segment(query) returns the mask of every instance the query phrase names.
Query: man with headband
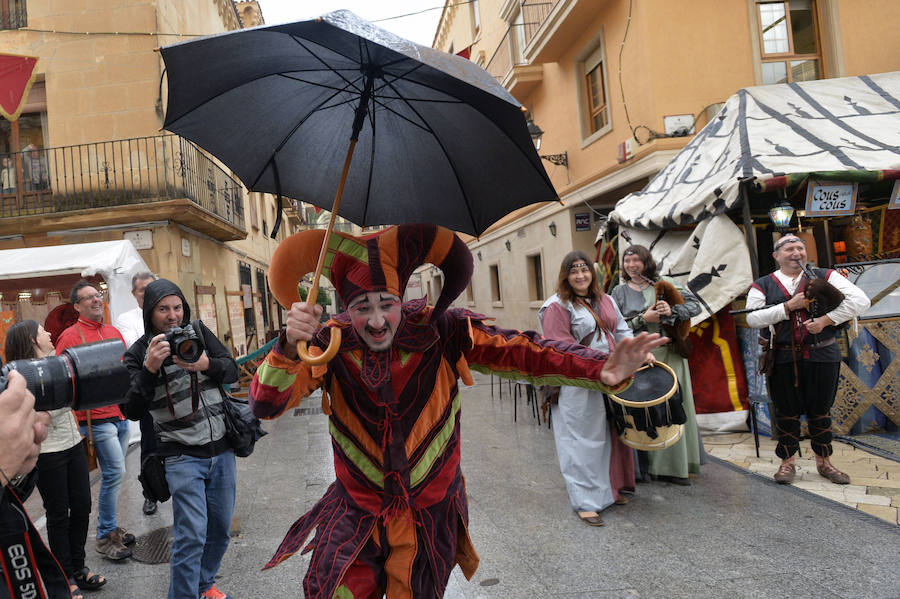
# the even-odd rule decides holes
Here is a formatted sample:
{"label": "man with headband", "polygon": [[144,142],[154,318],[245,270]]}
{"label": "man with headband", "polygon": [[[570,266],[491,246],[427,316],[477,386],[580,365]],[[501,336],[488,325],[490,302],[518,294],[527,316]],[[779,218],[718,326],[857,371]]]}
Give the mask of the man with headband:
{"label": "man with headband", "polygon": [[775,363],[768,384],[775,411],[774,417],[775,431],[778,441],[775,454],[783,460],[773,479],[780,484],[790,484],[797,474],[793,456],[799,451],[800,415],[806,414],[811,444],[819,474],[836,484],[849,484],[849,476],[835,468],[828,457],[833,453],[830,410],[834,402],[839,376],[841,353],[836,341],[836,326],[863,313],[871,305],[865,293],[836,271],[816,268],[811,269],[816,276],[824,278],[845,296],[843,300],[832,312],[812,318],[803,292],[809,283],[802,271],[807,259],[805,241],[792,234],[786,234],[776,241],[773,256],[780,269],[753,282],[747,296],[747,308],[761,308],[747,314],[748,326],[767,329],[760,334],[767,338],[774,330],[774,335],[769,342],[775,347]]}
{"label": "man with headband", "polygon": [[[317,332],[321,307],[296,300],[299,279],[313,269],[325,231],[303,231],[282,242],[272,259],[269,284],[281,304],[291,306],[286,328],[250,386],[251,406],[259,417],[274,418],[297,405],[304,396],[321,387],[333,443],[336,480],[318,503],[292,526],[267,568],[279,564],[305,545],[308,535],[318,530],[306,549],[313,553],[304,584],[306,598],[441,597],[456,563],[468,579],[474,574],[479,560],[468,535],[467,497],[460,467],[460,400],[457,379],[473,385],[470,368],[539,384],[571,385],[607,391],[625,387],[650,350],[666,342],[657,335],[646,334],[622,341],[609,357],[584,347],[544,340],[535,333],[505,330],[489,325],[485,316],[447,306],[467,287],[473,270],[472,256],[465,244],[451,231],[432,225],[402,225],[362,238],[334,232],[328,248],[323,273],[334,285],[347,311],[336,316]],[[402,303],[401,296],[414,269],[429,262],[444,271],[444,288],[432,308],[423,299]],[[343,331],[339,353],[324,365],[312,366],[297,360],[296,342],[309,341],[309,354],[321,355],[330,338],[330,327]]]}

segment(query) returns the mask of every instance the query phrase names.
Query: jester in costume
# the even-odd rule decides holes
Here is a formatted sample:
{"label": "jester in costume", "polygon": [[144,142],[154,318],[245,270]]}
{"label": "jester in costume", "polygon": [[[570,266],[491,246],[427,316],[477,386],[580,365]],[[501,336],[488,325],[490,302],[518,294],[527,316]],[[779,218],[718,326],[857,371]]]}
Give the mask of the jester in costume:
{"label": "jester in costume", "polygon": [[[453,567],[458,564],[469,580],[480,562],[468,535],[467,498],[460,466],[460,399],[457,380],[473,385],[470,369],[539,384],[570,385],[609,392],[624,389],[648,352],[666,340],[646,333],[620,343],[610,357],[579,345],[545,340],[535,333],[500,329],[489,324],[485,316],[447,306],[468,286],[474,264],[467,246],[449,230],[431,225],[402,225],[362,238],[335,232],[328,247],[323,274],[333,283],[346,309],[318,329],[321,306],[300,302],[297,286],[302,276],[312,271],[325,234],[320,230],[303,231],[285,240],[273,255],[269,285],[279,302],[290,307],[286,328],[251,382],[250,401],[256,416],[272,419],[298,405],[301,399],[321,387],[332,440],[336,479],[316,505],[295,522],[266,568],[275,566],[302,548],[313,553],[303,587],[308,598],[417,598],[442,596]],[[412,271],[426,262],[441,268],[446,281],[433,308],[424,300],[400,301]],[[326,363],[315,367],[297,359],[296,342],[309,341],[309,354],[321,355],[335,326],[343,331],[339,353]],[[315,528],[315,537],[304,545]]]}

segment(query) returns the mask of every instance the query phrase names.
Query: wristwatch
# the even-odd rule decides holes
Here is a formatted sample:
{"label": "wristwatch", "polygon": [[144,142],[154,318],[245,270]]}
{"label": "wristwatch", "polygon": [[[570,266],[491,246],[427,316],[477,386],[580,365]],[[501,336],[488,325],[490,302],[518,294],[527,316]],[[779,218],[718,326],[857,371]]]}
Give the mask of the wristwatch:
{"label": "wristwatch", "polygon": [[11,477],[13,478],[9,480],[10,486],[18,486],[24,479],[26,475],[22,474]]}

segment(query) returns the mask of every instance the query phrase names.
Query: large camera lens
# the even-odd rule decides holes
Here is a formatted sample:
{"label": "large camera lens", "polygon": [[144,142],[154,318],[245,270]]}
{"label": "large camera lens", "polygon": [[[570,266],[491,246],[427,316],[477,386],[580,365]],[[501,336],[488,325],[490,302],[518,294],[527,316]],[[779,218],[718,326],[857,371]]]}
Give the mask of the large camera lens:
{"label": "large camera lens", "polygon": [[5,389],[9,371],[16,370],[25,377],[28,390],[35,396],[35,410],[44,411],[70,406],[74,398],[73,373],[71,364],[66,355],[61,356],[29,360],[19,360],[11,362],[4,367],[0,379],[0,388]]}
{"label": "large camera lens", "polygon": [[120,340],[107,340],[71,347],[58,356],[34,360],[19,360],[11,362],[0,370],[0,391],[6,388],[9,370],[16,369],[26,378],[27,386],[35,398],[35,410],[43,411],[67,407],[77,410],[87,410],[120,403],[130,386],[130,375],[121,360],[126,347]]}

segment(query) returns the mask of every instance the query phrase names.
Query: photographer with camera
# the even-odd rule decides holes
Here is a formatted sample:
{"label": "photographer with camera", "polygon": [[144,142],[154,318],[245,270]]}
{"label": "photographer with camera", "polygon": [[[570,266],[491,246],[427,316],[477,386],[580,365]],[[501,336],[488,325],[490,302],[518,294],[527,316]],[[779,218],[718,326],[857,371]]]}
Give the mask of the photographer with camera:
{"label": "photographer with camera", "polygon": [[25,378],[17,372],[10,372],[7,387],[0,394],[0,484],[5,492],[8,486],[15,487],[21,484],[29,473],[35,468],[40,452],[41,444],[47,436],[51,417],[45,412],[34,412],[34,396],[27,390]]}
{"label": "photographer with camera", "polygon": [[190,322],[190,309],[180,287],[165,279],[158,279],[145,288],[143,307],[145,334],[127,350],[123,360],[131,375],[131,387],[126,395],[125,414],[135,421],[148,412],[153,416],[158,443],[157,454],[165,457],[165,476],[172,498],[174,542],[171,549],[169,599],[228,598],[214,585],[214,578],[230,541],[230,528],[235,498],[235,456],[225,438],[222,385],[238,380],[238,367],[230,352],[200,320]]}
{"label": "photographer with camera", "polygon": [[[130,433],[128,425],[118,405],[114,404],[86,411],[75,411],[82,435],[91,438],[96,449],[98,462],[101,472],[101,482],[97,505],[96,551],[109,559],[117,561],[130,557],[133,553],[130,547],[135,541],[135,537],[117,524],[117,503],[125,476],[125,463]],[[75,284],[70,293],[70,300],[79,316],[78,320],[60,334],[56,344],[57,354],[71,347],[102,340],[115,339],[125,342],[117,328],[103,322],[105,315],[105,303],[102,293],[95,285],[86,280],[81,280]]]}

